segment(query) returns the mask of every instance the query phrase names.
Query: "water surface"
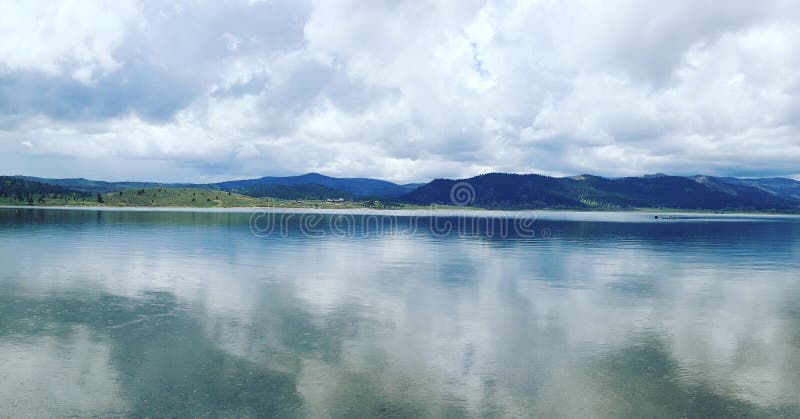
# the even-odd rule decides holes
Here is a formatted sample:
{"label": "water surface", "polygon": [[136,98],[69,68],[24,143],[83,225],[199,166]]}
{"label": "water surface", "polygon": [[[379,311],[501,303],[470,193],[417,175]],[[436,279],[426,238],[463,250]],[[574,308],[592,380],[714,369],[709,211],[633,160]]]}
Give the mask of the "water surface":
{"label": "water surface", "polygon": [[385,222],[321,214],[312,222],[295,217],[262,235],[248,212],[115,211],[35,209],[0,209],[0,416],[109,416],[452,417],[499,416],[526,417],[593,417],[800,416],[800,220],[792,217],[757,217],[684,214],[673,220],[655,220],[652,214],[539,213],[525,220],[509,214],[473,224],[460,218],[396,216]]}

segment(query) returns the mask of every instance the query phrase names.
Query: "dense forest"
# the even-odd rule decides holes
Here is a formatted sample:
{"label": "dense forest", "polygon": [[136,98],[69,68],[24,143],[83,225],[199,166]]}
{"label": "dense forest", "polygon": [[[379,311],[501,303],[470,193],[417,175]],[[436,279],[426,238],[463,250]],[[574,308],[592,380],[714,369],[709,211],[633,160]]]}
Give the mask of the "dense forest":
{"label": "dense forest", "polygon": [[91,199],[93,195],[83,192],[79,192],[60,185],[55,185],[14,177],[0,176],[0,200],[4,202],[9,202],[23,204],[42,204],[49,200],[78,201],[85,201]]}
{"label": "dense forest", "polygon": [[532,174],[525,175],[498,173],[492,173],[461,180],[437,179],[401,197],[407,202],[421,205],[454,203],[486,208],[525,209],[546,208],[585,209],[664,208],[717,210],[769,210],[793,212],[800,210],[800,200],[790,195],[781,195],[761,187],[731,183],[725,179],[706,176],[694,178],[662,175],[652,175],[640,177],[610,178],[588,175],[558,178]]}
{"label": "dense forest", "polygon": [[321,200],[342,198],[348,200],[353,200],[354,195],[351,193],[316,184],[281,185],[263,184],[252,184],[238,189],[233,189],[233,191],[249,196],[258,198],[269,197],[278,199],[297,200]]}

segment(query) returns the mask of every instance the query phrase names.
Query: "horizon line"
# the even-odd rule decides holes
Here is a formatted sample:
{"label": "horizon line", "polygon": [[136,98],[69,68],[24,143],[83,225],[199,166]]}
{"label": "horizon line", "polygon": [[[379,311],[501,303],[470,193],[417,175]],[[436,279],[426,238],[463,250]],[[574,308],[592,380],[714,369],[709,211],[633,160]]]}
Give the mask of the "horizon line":
{"label": "horizon line", "polygon": [[481,173],[467,177],[435,177],[425,181],[398,182],[376,177],[358,176],[333,176],[313,171],[294,175],[267,175],[256,177],[247,177],[231,178],[224,180],[206,182],[178,181],[126,180],[107,180],[81,176],[77,177],[51,177],[17,174],[0,176],[43,179],[48,180],[82,180],[113,183],[146,183],[172,185],[177,184],[205,185],[247,180],[254,180],[266,178],[287,178],[317,175],[335,179],[365,179],[383,181],[399,185],[418,184],[426,184],[438,179],[451,180],[464,180],[491,174],[528,175],[536,175],[554,178],[573,178],[581,176],[594,176],[609,179],[634,178],[641,178],[651,176],[664,176],[688,178],[698,176],[705,176],[721,178],[735,178],[745,180],[770,179],[787,179],[800,182],[800,175],[770,176],[766,175],[756,176],[715,175],[699,173],[688,175],[683,175],[660,172],[634,175],[611,176],[588,173],[560,176],[549,175],[533,172],[512,172],[494,171]]}

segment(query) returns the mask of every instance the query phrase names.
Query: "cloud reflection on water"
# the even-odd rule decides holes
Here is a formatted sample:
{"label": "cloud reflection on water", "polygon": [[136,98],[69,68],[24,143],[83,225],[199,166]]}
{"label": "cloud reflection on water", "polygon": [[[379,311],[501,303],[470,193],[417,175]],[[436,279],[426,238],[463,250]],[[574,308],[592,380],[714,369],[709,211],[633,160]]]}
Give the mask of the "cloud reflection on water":
{"label": "cloud reflection on water", "polygon": [[[251,237],[245,217],[200,216],[190,224],[150,223],[139,214],[135,222],[125,224],[112,220],[71,228],[34,224],[31,230],[12,232],[0,240],[0,284],[6,291],[0,306],[0,354],[26,361],[13,346],[18,339],[52,339],[56,329],[84,348],[58,352],[40,344],[38,356],[54,368],[26,368],[41,375],[22,378],[38,392],[56,391],[41,384],[53,370],[69,389],[103,388],[96,399],[63,406],[88,412],[121,409],[139,413],[202,414],[201,409],[244,413],[265,409],[284,415],[460,415],[625,416],[648,410],[665,414],[798,414],[800,379],[796,373],[800,360],[800,285],[797,281],[799,223],[674,226],[551,222],[553,239],[496,239],[481,236],[445,238],[422,234],[359,238]],[[87,351],[93,354],[88,383],[66,372]],[[210,395],[209,400],[186,396],[197,391]],[[42,327],[29,327],[37,317]],[[28,400],[12,391],[14,399]]]}

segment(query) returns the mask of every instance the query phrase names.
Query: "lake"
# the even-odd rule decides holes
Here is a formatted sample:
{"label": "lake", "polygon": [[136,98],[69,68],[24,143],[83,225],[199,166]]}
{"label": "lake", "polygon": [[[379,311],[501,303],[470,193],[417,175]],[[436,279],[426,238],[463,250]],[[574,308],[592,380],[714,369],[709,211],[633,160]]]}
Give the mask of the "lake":
{"label": "lake", "polygon": [[85,210],[0,208],[0,416],[84,416],[471,417],[595,417],[800,416],[800,217],[675,214],[668,220],[646,213],[484,213],[478,220],[467,213],[449,217],[444,213],[251,213],[246,210],[219,211]]}

